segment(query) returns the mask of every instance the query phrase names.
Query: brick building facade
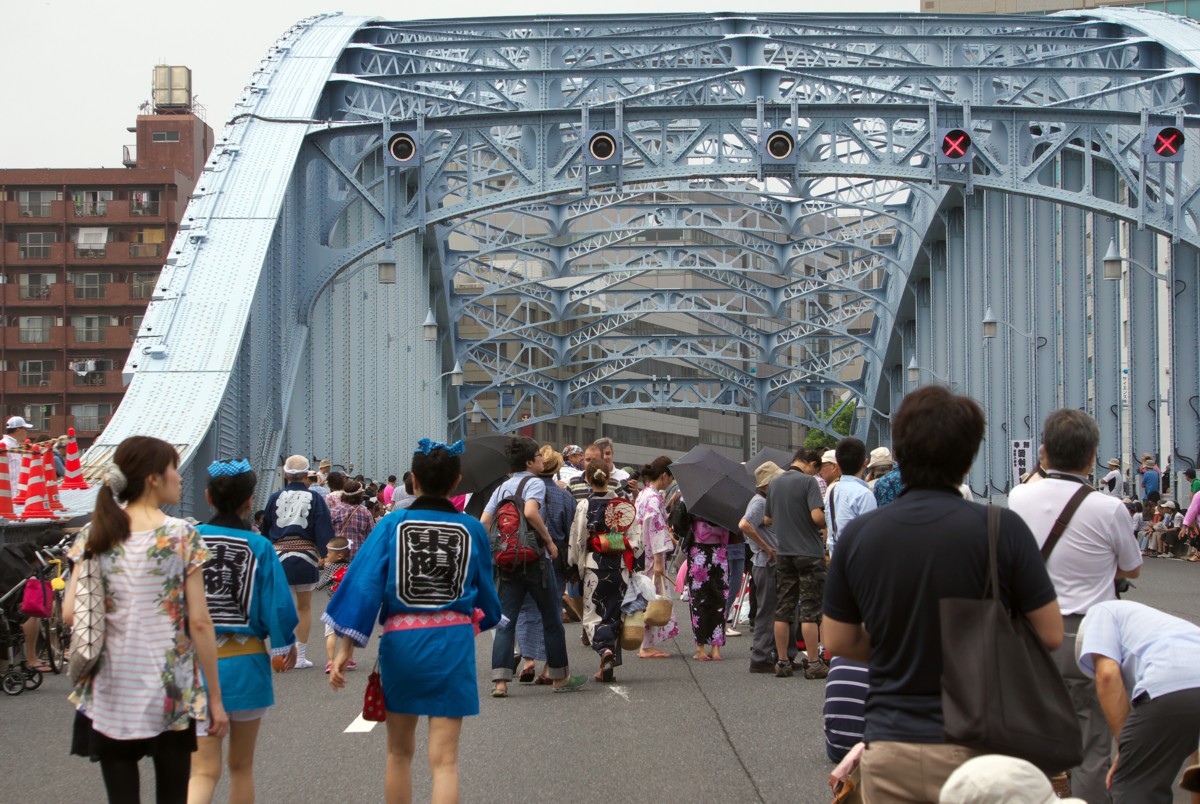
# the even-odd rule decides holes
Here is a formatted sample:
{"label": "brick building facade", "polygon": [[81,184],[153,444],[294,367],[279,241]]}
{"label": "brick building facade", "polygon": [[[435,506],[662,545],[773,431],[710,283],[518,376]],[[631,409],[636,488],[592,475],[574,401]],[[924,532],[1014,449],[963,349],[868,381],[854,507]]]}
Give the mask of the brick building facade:
{"label": "brick building facade", "polygon": [[212,129],[192,112],[140,115],[136,123],[136,153],[126,149],[123,168],[75,169],[0,169],[0,401],[3,416],[22,415],[34,425],[36,436],[57,435],[74,426],[83,446],[103,429],[124,394],[121,372],[182,215],[214,140]]}

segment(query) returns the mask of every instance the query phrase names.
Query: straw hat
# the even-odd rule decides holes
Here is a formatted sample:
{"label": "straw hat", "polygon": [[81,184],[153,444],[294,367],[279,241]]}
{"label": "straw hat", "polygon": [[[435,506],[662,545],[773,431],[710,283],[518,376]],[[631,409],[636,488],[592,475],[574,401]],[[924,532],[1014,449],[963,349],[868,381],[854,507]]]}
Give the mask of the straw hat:
{"label": "straw hat", "polygon": [[881,466],[889,466],[894,465],[894,460],[888,448],[880,446],[872,450],[870,454],[870,459],[867,468],[872,469]]}
{"label": "straw hat", "polygon": [[767,461],[756,468],[754,472],[756,487],[761,488],[768,486],[771,481],[779,475],[783,474],[783,470],[778,465],[772,461]]}

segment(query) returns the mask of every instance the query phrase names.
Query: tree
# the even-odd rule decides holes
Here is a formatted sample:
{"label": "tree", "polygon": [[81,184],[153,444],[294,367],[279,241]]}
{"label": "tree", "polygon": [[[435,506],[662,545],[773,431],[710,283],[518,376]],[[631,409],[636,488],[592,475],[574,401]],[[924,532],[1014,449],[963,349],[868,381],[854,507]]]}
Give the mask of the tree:
{"label": "tree", "polygon": [[[834,448],[840,439],[850,434],[855,411],[855,404],[845,404],[833,417],[829,423],[832,428],[832,432],[825,430],[813,428],[809,428],[803,447],[822,451]],[[822,410],[818,417],[825,420],[829,415],[829,410]]]}

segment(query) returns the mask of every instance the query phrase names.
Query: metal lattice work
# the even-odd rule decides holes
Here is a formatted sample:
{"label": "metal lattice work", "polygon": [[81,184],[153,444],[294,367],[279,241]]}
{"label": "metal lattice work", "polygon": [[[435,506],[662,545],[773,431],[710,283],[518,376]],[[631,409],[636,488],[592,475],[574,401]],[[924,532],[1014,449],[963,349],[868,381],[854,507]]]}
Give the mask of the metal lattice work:
{"label": "metal lattice work", "polygon": [[[1200,387],[1194,354],[1160,355],[1158,316],[1196,336],[1200,192],[1194,148],[1180,162],[1149,162],[1145,147],[1153,125],[1195,130],[1197,76],[1192,22],[1150,12],[1105,10],[1079,16],[1019,17],[880,15],[664,15],[388,22],[330,16],[300,22],[270,51],[214,151],[127,367],[134,383],[99,447],[133,432],[163,432],[191,458],[240,447],[263,467],[289,452],[358,457],[372,473],[389,469],[417,435],[460,429],[470,411],[500,428],[619,407],[725,410],[821,427],[846,403],[866,411],[857,433],[880,440],[913,366],[988,402],[988,448],[972,477],[977,492],[1007,488],[1007,440],[1035,436],[1041,416],[1059,404],[1086,407],[1101,421],[1106,450],[1152,449],[1200,439],[1198,406],[1179,412],[1173,387]],[[1099,278],[1100,256],[1114,235],[1136,261],[1173,271],[1168,292],[1147,274],[1131,272],[1123,290]],[[964,164],[935,158],[942,130],[968,131],[974,148]],[[1004,320],[1002,338],[984,341],[981,323],[988,308]],[[429,309],[442,328],[436,344],[416,336]],[[186,411],[160,412],[164,396],[186,399]],[[399,134],[398,161],[384,151]]]}

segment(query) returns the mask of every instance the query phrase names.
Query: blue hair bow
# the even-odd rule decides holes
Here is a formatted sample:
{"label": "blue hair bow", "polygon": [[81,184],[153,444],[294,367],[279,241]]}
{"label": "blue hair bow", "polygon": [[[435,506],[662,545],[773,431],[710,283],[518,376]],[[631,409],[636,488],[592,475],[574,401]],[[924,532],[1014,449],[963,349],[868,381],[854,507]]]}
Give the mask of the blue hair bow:
{"label": "blue hair bow", "polygon": [[446,450],[449,455],[454,456],[460,455],[464,452],[465,446],[463,440],[461,439],[450,445],[427,438],[422,438],[418,443],[418,448],[414,452],[420,452],[428,456],[436,449],[440,448]]}
{"label": "blue hair bow", "polygon": [[211,478],[227,476],[234,476],[253,471],[247,459],[231,460],[225,461],[215,461],[209,466],[207,470]]}

